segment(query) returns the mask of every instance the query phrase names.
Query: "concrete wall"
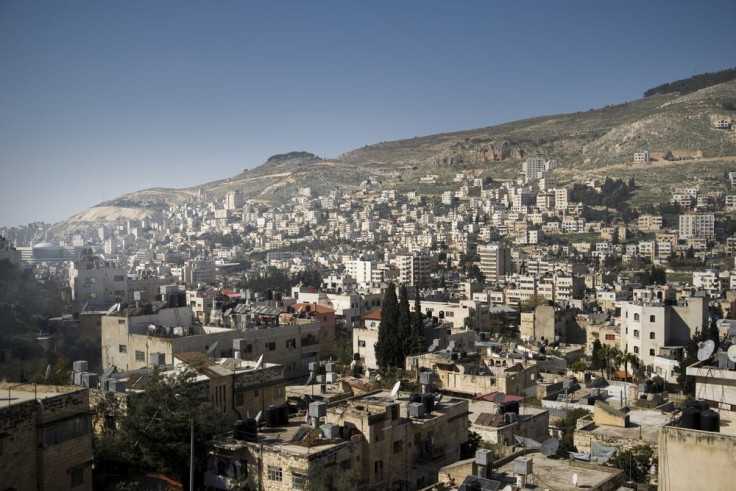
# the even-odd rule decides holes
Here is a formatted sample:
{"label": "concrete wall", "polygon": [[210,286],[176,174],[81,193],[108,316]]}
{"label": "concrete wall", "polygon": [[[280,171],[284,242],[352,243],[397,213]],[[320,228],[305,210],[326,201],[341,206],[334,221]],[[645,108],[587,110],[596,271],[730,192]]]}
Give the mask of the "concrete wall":
{"label": "concrete wall", "polygon": [[667,426],[660,429],[659,437],[659,466],[658,473],[659,489],[663,491],[674,491],[684,489],[707,489],[713,491],[725,491],[734,489],[733,469],[736,462],[736,437],[722,434]]}
{"label": "concrete wall", "polygon": [[[87,389],[68,391],[64,388],[44,386],[37,393],[38,398],[0,408],[0,482],[4,489],[33,490],[70,490],[79,491],[92,489],[92,447],[91,432],[87,431],[79,436],[60,441],[59,428],[66,421],[79,421],[83,425],[86,417],[83,412],[90,410]],[[81,471],[82,483],[76,487],[71,486],[72,471],[77,470]],[[11,391],[33,393],[33,386],[13,387]]]}

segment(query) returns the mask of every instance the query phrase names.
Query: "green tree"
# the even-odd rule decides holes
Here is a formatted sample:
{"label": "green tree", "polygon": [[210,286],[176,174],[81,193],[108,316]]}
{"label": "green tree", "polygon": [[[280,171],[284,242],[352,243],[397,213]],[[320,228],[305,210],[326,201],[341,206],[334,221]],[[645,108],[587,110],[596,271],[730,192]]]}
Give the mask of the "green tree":
{"label": "green tree", "polygon": [[695,393],[695,381],[693,377],[687,376],[686,372],[687,366],[694,363],[697,359],[698,343],[704,340],[704,334],[698,328],[689,340],[684,343],[683,348],[683,353],[679,358],[679,362],[674,371],[677,373],[677,382],[683,393],[694,397]]}
{"label": "green tree", "polygon": [[626,351],[628,350],[623,351],[623,352],[619,350],[615,356],[615,360],[616,364],[620,366],[623,363],[624,367],[625,378],[628,379],[628,367],[630,363],[634,369],[640,365],[640,361],[636,354]]}
{"label": "green tree", "polygon": [[419,289],[415,289],[414,311],[412,317],[410,340],[410,348],[408,354],[413,355],[425,352],[424,325],[424,317],[422,313],[420,300]]}
{"label": "green tree", "polygon": [[411,337],[412,325],[412,320],[409,306],[408,293],[405,285],[401,285],[399,292],[399,306],[398,329],[398,333],[401,349],[402,360],[411,350],[411,345],[412,341]]}
{"label": "green tree", "polygon": [[615,453],[613,457],[607,462],[607,465],[623,470],[627,480],[643,484],[649,483],[650,479],[652,466],[658,465],[654,457],[654,452],[650,445],[640,445],[628,450],[621,450]]}
{"label": "green tree", "polygon": [[578,408],[567,411],[567,415],[559,421],[558,425],[562,431],[562,437],[560,441],[560,446],[563,450],[572,451],[576,450],[573,439],[575,429],[576,429],[577,420],[584,416],[586,416],[590,413],[584,409]]}
{"label": "green tree", "polygon": [[116,428],[109,427],[95,438],[95,452],[103,467],[112,464],[134,470],[151,470],[180,476],[185,489],[189,486],[190,430],[194,427],[195,489],[200,480],[206,461],[205,443],[211,440],[223,421],[218,419],[213,407],[207,402],[207,396],[195,382],[195,372],[186,371],[173,376],[165,376],[155,369],[144,385],[144,392],[131,395],[127,401],[127,409]]}
{"label": "green tree", "polygon": [[595,339],[592,346],[592,369],[602,369],[605,365],[605,361],[603,360],[601,351],[602,349],[602,344],[599,339]]}
{"label": "green tree", "polygon": [[403,363],[401,363],[402,353],[401,341],[398,334],[399,307],[394,284],[390,282],[386,289],[382,303],[381,318],[379,327],[378,340],[375,346],[376,357],[379,368],[385,369],[391,366],[399,367],[403,367]]}

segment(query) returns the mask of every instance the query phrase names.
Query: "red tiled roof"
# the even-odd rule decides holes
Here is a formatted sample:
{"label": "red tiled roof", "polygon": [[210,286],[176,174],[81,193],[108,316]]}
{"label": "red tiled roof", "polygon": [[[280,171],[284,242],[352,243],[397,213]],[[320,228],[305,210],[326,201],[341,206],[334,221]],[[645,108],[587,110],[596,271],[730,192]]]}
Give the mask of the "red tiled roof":
{"label": "red tiled roof", "polygon": [[376,320],[380,321],[381,319],[381,309],[377,309],[366,314],[363,317],[364,320]]}
{"label": "red tiled roof", "polygon": [[[495,402],[495,398],[500,392],[495,390],[494,392],[487,394],[477,396],[472,399],[475,401],[482,401]],[[513,402],[520,402],[524,400],[524,398],[520,396],[511,395],[505,394],[503,399],[501,401],[502,404]]]}
{"label": "red tiled roof", "polygon": [[322,314],[334,313],[335,311],[334,309],[321,305],[313,303],[297,303],[292,306],[294,312],[299,312],[300,310],[305,313],[307,305],[310,309],[310,312],[316,312]]}

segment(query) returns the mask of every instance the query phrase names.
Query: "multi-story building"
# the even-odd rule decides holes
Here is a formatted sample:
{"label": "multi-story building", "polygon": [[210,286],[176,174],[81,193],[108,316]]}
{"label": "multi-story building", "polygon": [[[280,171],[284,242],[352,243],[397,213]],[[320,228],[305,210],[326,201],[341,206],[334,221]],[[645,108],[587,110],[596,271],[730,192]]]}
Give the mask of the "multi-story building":
{"label": "multi-story building", "polygon": [[89,249],[84,252],[80,258],[72,262],[69,272],[70,284],[72,299],[79,306],[86,304],[90,307],[97,308],[107,308],[117,302],[123,302],[127,300],[127,271],[108,261],[104,261],[93,255]]}
{"label": "multi-story building", "polygon": [[480,263],[479,267],[485,276],[486,282],[498,282],[502,281],[505,275],[512,272],[511,254],[509,248],[501,243],[493,243],[478,247],[477,251],[480,257]]}
{"label": "multi-story building", "polygon": [[4,382],[0,387],[7,400],[0,408],[0,479],[3,489],[29,490],[34,489],[83,491],[92,490],[92,468],[93,460],[89,397],[89,391],[78,387],[13,384]]}
{"label": "multi-story building", "polygon": [[621,302],[621,328],[622,348],[637,355],[644,365],[651,365],[662,347],[683,345],[692,335],[697,328],[701,330],[707,325],[708,317],[708,302],[706,297],[690,297],[674,305],[665,304],[658,300],[650,301]]}
{"label": "multi-story building", "polygon": [[206,352],[216,341],[219,346],[218,355],[229,354],[232,340],[238,338],[242,333],[234,329],[198,325],[192,324],[192,310],[190,306],[165,308],[148,304],[139,308],[132,307],[103,316],[101,325],[102,363],[103,367],[115,366],[120,370],[127,371],[157,365],[172,364],[174,354],[192,351]]}
{"label": "multi-story building", "polygon": [[714,214],[709,214],[691,212],[679,216],[679,235],[681,239],[696,238],[706,238],[711,236],[714,234],[715,226]]}
{"label": "multi-story building", "polygon": [[327,481],[337,487],[346,489],[361,485],[371,489],[419,489],[436,482],[441,467],[460,458],[460,445],[468,439],[468,401],[447,397],[438,402],[428,400],[424,403],[411,403],[408,395],[392,396],[388,391],[374,392],[346,401],[327,404],[321,401],[310,404],[306,425],[304,415],[272,422],[266,432],[255,431],[245,432],[230,433],[213,442],[208,470],[205,475],[205,484],[216,489],[234,489],[239,482],[262,490],[321,489]]}
{"label": "multi-story building", "polygon": [[399,283],[402,284],[420,287],[426,285],[430,277],[431,263],[429,255],[424,253],[418,253],[409,255],[401,255],[396,258],[399,271]]}

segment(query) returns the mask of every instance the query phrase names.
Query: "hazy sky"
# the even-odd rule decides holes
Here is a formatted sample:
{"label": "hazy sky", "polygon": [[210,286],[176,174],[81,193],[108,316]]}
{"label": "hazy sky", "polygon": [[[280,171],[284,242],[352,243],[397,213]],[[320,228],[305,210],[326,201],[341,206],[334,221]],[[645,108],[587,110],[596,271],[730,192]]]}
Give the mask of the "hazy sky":
{"label": "hazy sky", "polygon": [[367,144],[441,132],[481,127],[538,115],[577,111],[638,99],[647,88],[681,78],[736,66],[736,1],[436,1],[196,1],[58,1],[1,0],[0,9],[0,225],[16,225],[38,220],[56,222],[102,201],[148,187],[186,187],[228,177],[261,164],[272,154],[304,149],[328,158]]}

